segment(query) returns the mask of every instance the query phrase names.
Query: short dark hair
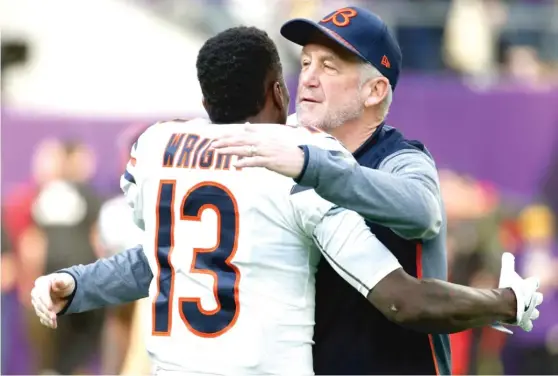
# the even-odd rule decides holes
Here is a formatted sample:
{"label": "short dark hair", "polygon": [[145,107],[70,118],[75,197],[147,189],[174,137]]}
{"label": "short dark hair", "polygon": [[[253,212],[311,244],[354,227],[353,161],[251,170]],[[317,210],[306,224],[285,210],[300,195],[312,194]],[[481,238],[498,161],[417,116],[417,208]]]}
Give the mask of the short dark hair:
{"label": "short dark hair", "polygon": [[276,45],[264,31],[254,27],[245,27],[241,26],[228,29],[207,40],[199,52],[196,65],[198,78],[207,107],[208,115],[213,123],[231,123],[240,122],[259,113],[265,104],[266,80],[270,72],[276,72],[279,76],[283,73]]}

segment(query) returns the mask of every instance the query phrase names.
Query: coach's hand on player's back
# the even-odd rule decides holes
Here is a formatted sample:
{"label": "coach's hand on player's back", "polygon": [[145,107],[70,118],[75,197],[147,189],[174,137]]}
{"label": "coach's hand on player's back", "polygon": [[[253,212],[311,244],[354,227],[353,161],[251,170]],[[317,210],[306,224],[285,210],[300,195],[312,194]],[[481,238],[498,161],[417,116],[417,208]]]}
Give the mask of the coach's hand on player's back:
{"label": "coach's hand on player's back", "polygon": [[[516,320],[508,324],[519,326],[528,333],[533,327],[533,321],[539,317],[539,311],[536,307],[540,305],[543,301],[543,294],[537,291],[539,287],[539,279],[534,277],[524,279],[515,272],[515,259],[512,254],[507,252],[502,255],[502,263],[499,284],[499,288],[510,288],[515,293],[517,304],[517,311]],[[511,334],[514,333],[500,325],[496,325],[492,328]]]}
{"label": "coach's hand on player's back", "polygon": [[236,162],[235,166],[240,168],[249,167],[262,167],[292,178],[297,178],[302,172],[304,164],[304,153],[296,141],[292,139],[292,134],[287,126],[279,125],[272,129],[269,128],[275,125],[246,125],[244,128],[245,132],[228,135],[215,139],[212,143],[212,147],[219,150],[219,154],[234,155],[243,158]]}
{"label": "coach's hand on player's back", "polygon": [[34,286],[31,292],[31,298],[34,309],[42,324],[48,327],[56,329],[57,325],[57,314],[66,306],[69,296],[74,292],[75,286],[74,278],[69,273],[55,273],[39,277],[35,282]]}

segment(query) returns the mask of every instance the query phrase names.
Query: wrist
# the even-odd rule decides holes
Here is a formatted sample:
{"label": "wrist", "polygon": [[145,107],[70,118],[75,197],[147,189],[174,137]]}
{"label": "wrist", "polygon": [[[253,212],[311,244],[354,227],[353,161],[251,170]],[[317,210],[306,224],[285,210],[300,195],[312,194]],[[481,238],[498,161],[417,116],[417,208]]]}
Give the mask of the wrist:
{"label": "wrist", "polygon": [[502,318],[500,321],[507,324],[515,324],[517,321],[518,309],[517,302],[517,298],[515,292],[510,288],[499,288],[497,290],[501,298],[501,312]]}
{"label": "wrist", "polygon": [[303,163],[300,174],[295,178],[294,179],[296,183],[300,183],[301,179],[303,178],[307,168],[309,159],[307,146],[299,146],[300,152],[302,154],[303,158]]}
{"label": "wrist", "polygon": [[57,313],[57,316],[61,316],[67,313],[73,301],[77,291],[78,285],[76,276],[67,270],[61,270],[56,272],[56,273],[67,274],[71,276],[72,277],[74,281],[73,290],[70,294],[63,298],[66,302],[65,306],[63,307],[61,311]]}

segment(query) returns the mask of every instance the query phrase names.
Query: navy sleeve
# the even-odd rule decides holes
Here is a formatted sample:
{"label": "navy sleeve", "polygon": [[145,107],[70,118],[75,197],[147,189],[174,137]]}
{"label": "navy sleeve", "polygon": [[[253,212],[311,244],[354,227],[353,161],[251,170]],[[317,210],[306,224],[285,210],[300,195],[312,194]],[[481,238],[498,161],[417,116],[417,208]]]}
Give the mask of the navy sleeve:
{"label": "navy sleeve", "polygon": [[402,150],[387,157],[376,170],[355,164],[345,158],[337,156],[315,146],[309,145],[302,149],[307,154],[308,162],[298,181],[303,186],[313,187],[317,193],[325,199],[339,206],[355,211],[370,221],[390,228],[399,235],[408,239],[426,239],[434,237],[439,233],[442,223],[442,210],[437,171],[433,161],[420,151],[414,150]]}
{"label": "navy sleeve", "polygon": [[68,305],[59,315],[83,312],[113,305],[117,305],[134,301],[149,296],[149,286],[153,277],[148,261],[143,251],[143,247],[139,245],[108,258],[104,258],[87,265],[77,265],[58,271],[70,274],[74,278],[76,285],[74,292],[69,298]]}

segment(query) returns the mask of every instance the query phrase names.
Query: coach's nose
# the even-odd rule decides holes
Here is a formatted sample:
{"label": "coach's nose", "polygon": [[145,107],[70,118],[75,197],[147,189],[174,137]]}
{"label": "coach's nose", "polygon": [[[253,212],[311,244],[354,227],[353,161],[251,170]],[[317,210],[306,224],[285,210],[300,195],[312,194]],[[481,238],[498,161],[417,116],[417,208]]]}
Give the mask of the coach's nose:
{"label": "coach's nose", "polygon": [[309,88],[318,87],[320,83],[316,65],[312,64],[303,69],[300,74],[299,79],[299,86]]}

